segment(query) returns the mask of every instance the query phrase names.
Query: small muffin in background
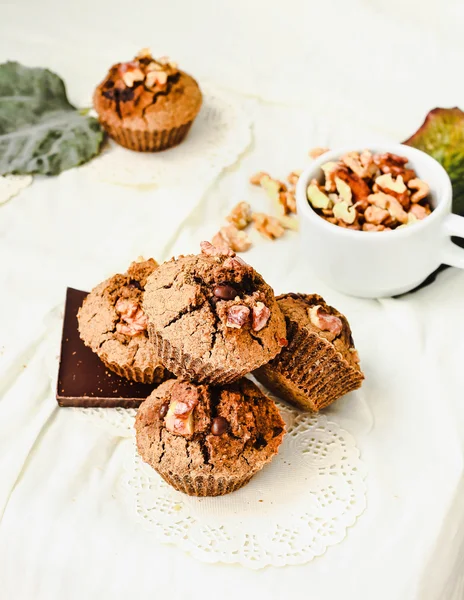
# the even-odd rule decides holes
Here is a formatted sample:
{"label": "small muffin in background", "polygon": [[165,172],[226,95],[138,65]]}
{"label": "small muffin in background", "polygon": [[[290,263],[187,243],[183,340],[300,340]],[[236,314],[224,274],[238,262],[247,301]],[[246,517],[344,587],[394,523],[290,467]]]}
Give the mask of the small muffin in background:
{"label": "small muffin in background", "polygon": [[132,263],[126,274],[117,274],[96,286],[85,299],[78,313],[78,326],[80,336],[84,343],[94,351],[108,368],[124,378],[143,383],[158,383],[169,376],[157,357],[147,333],[147,320],[142,308],[142,298],[147,277],[159,266],[153,258],[145,261]]}
{"label": "small muffin in background", "polygon": [[228,248],[219,248],[207,242],[201,242],[202,254],[185,256],[165,262],[148,279],[143,305],[148,321],[148,331],[157,353],[165,367],[179,377],[200,383],[221,384],[231,383],[273,359],[287,343],[285,319],[276,301],[273,290],[256,271]]}
{"label": "small muffin in background", "polygon": [[276,358],[253,373],[255,377],[270,390],[278,396],[304,410],[318,411],[327,406],[340,397],[360,387],[364,376],[359,365],[359,357],[354,345],[350,327],[346,318],[334,308],[326,304],[323,298],[317,295],[309,295],[288,293],[278,297],[277,302],[286,319],[288,344]]}
{"label": "small muffin in background", "polygon": [[153,152],[163,150],[179,144],[186,136],[201,107],[202,95],[197,82],[190,76],[177,68],[177,64],[165,57],[158,59],[153,58],[148,49],[143,49],[133,61],[115,64],[94,92],[94,106],[102,126],[117,143],[132,150]]}
{"label": "small muffin in background", "polygon": [[284,435],[285,424],[274,402],[267,397],[249,380],[243,379],[229,386],[215,387],[178,380],[169,380],[160,385],[138,409],[135,425],[138,451],[143,460],[150,465],[171,485],[177,490],[192,496],[218,496],[232,492],[242,487],[276,455]]}

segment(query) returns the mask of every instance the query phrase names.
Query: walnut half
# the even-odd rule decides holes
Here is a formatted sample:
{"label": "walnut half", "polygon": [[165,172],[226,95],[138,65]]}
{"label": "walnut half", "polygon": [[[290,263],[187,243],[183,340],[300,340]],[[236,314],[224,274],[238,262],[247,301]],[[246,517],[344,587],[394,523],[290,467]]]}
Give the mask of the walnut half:
{"label": "walnut half", "polygon": [[116,331],[119,333],[130,336],[134,336],[144,332],[147,328],[147,318],[139,304],[135,301],[123,298],[120,298],[116,303],[115,308],[121,320],[116,326]]}

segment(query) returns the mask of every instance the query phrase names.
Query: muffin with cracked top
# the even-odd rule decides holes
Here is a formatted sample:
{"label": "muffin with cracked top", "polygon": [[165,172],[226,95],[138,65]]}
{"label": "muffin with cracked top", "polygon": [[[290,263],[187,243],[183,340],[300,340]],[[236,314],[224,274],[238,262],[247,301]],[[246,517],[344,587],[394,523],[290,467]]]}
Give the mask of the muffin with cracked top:
{"label": "muffin with cracked top", "polygon": [[220,249],[207,242],[201,242],[202,251],[200,255],[180,256],[163,264],[148,278],[143,303],[143,307],[148,320],[149,335],[164,366],[179,377],[202,383],[223,384],[232,382],[273,359],[287,343],[285,320],[277,303],[272,289],[256,271],[231,251]]}
{"label": "muffin with cracked top", "polygon": [[158,266],[154,258],[139,262],[133,262],[125,274],[117,274],[96,286],[86,297],[78,313],[78,326],[80,336],[84,343],[94,351],[109,369],[128,379],[144,383],[159,383],[168,375],[158,358],[148,337],[146,317],[141,306],[144,289],[148,276],[155,271]]}
{"label": "muffin with cracked top", "polygon": [[242,487],[276,455],[283,438],[285,425],[274,402],[268,398],[249,380],[243,379],[231,385],[220,387],[197,385],[187,381],[171,380],[160,385],[138,409],[135,425],[138,453],[150,465],[174,488],[189,495],[198,496],[215,496],[227,494]]}
{"label": "muffin with cracked top", "polygon": [[254,374],[257,379],[276,395],[305,410],[317,411],[327,406],[341,396],[360,387],[364,376],[360,368],[358,354],[355,348],[349,324],[345,316],[325,302],[321,296],[289,293],[278,297],[277,302],[286,319],[289,345],[274,360],[258,369]]}
{"label": "muffin with cracked top", "polygon": [[177,68],[177,64],[166,57],[155,60],[148,49],[143,49],[133,61],[115,64],[94,92],[94,107],[98,114],[101,125],[114,140],[121,145],[136,151],[160,151],[179,144],[186,136],[201,107],[202,95],[198,84],[191,76]]}

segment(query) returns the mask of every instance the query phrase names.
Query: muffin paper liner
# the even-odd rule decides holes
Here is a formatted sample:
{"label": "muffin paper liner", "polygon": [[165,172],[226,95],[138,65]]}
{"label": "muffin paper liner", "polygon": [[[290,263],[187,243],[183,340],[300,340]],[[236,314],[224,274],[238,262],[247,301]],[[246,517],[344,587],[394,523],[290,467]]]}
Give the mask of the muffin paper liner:
{"label": "muffin paper liner", "polygon": [[351,366],[341,354],[335,349],[331,343],[314,333],[306,331],[298,326],[296,322],[290,320],[288,328],[288,337],[290,344],[272,361],[256,370],[254,374],[258,380],[272,391],[289,402],[305,410],[317,411],[327,406],[340,397],[351,391],[359,388],[364,377],[361,371]]}
{"label": "muffin paper liner", "polygon": [[101,124],[110,137],[114,139],[120,145],[132,150],[142,152],[153,152],[165,150],[178,144],[185,138],[194,120],[192,120],[178,127],[159,131],[139,130],[132,130],[123,126],[117,127],[101,119]]}
{"label": "muffin paper liner", "polygon": [[203,476],[201,475],[193,477],[189,475],[181,476],[167,472],[157,468],[157,472],[162,476],[165,481],[177,490],[191,496],[219,496],[227,494],[237,490],[247,484],[251,479],[252,475],[240,478],[215,476],[211,475]]}
{"label": "muffin paper liner", "polygon": [[100,358],[106,367],[120,376],[140,383],[153,384],[161,383],[163,380],[168,378],[166,371],[162,365],[156,364],[152,367],[148,367],[142,370],[141,368],[126,366],[122,366],[114,362],[109,362],[102,355]]}
{"label": "muffin paper liner", "polygon": [[249,373],[250,369],[245,366],[239,371],[235,369],[219,368],[215,368],[206,362],[197,358],[193,358],[188,354],[182,352],[175,348],[158,333],[149,326],[149,335],[155,346],[155,350],[157,355],[164,366],[178,377],[193,381],[200,383],[207,383],[217,385],[225,385],[237,380]]}

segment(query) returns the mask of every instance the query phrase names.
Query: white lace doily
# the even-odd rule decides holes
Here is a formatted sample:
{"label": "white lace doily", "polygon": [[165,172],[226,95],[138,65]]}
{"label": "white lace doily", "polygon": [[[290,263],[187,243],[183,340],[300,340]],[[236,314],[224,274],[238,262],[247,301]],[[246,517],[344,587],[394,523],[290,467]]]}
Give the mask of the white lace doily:
{"label": "white lace doily", "polygon": [[344,538],[348,527],[353,525],[366,506],[365,470],[352,436],[322,415],[304,414],[278,403],[288,430],[277,457],[240,490],[226,496],[214,498],[197,498],[187,496],[174,490],[150,467],[142,461],[136,452],[134,440],[126,440],[128,459],[122,486],[130,513],[160,541],[175,544],[204,562],[237,563],[256,570],[269,565],[281,566],[308,562]]}
{"label": "white lace doily", "polygon": [[[353,437],[323,415],[302,413],[280,402],[274,396],[286,424],[287,433],[276,457],[242,489],[223,497],[201,498],[189,497],[173,489],[149,466],[143,462],[136,452],[134,422],[136,409],[75,408],[70,409],[80,418],[112,435],[127,438],[123,443],[127,453],[121,483],[122,494],[131,516],[162,542],[173,543],[204,562],[238,563],[255,570],[270,565],[281,566],[308,562],[345,537],[347,529],[366,508],[365,470]],[[49,339],[50,347],[46,364],[55,390],[58,364],[57,347],[59,332],[56,321],[58,311],[54,311]]]}
{"label": "white lace doily", "polygon": [[111,140],[103,152],[89,164],[89,172],[102,181],[126,186],[147,187],[151,186],[163,188],[177,186],[195,188],[214,177],[224,167],[232,163],[251,141],[251,122],[236,97],[210,86],[202,87],[204,99],[202,108],[185,140],[176,147],[157,153],[134,152],[121,147]]}
{"label": "white lace doily", "polygon": [[23,189],[29,186],[33,182],[33,177],[29,175],[7,175],[5,176],[0,176],[0,204],[5,203],[13,197],[20,193]]}
{"label": "white lace doily", "polygon": [[125,437],[134,437],[134,422],[136,413],[136,409],[126,409],[118,407],[116,408],[70,408],[79,418],[86,420],[91,425],[99,428],[114,436]]}

